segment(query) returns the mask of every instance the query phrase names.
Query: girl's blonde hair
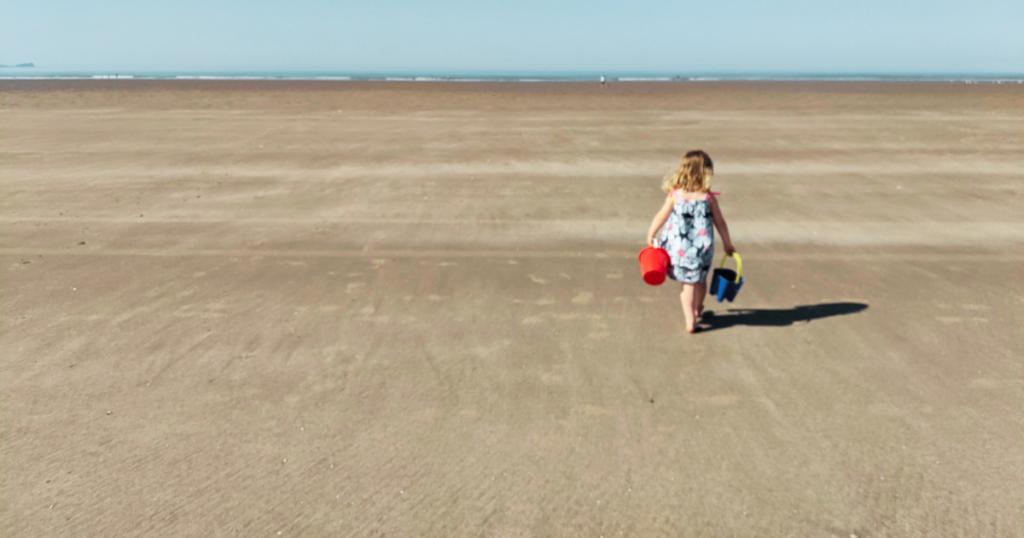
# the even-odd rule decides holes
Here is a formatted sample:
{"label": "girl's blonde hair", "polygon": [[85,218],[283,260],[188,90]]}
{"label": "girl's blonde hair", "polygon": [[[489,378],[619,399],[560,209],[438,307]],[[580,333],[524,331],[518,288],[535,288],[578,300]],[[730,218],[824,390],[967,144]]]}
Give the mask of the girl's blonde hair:
{"label": "girl's blonde hair", "polygon": [[662,187],[667,194],[677,189],[681,189],[686,192],[709,192],[711,185],[711,179],[714,173],[712,160],[706,152],[700,149],[689,151],[685,155],[675,172],[665,178]]}

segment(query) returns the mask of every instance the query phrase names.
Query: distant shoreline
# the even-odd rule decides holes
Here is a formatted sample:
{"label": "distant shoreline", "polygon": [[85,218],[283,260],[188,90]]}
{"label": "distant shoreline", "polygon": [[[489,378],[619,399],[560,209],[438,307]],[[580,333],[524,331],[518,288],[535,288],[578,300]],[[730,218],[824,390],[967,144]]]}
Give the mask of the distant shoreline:
{"label": "distant shoreline", "polygon": [[[698,75],[558,73],[554,74],[493,74],[425,75],[374,73],[336,73],[313,71],[275,72],[199,72],[145,71],[105,72],[78,70],[42,70],[36,68],[32,74],[8,74],[0,70],[0,80],[139,80],[162,81],[287,81],[304,82],[327,81],[382,82],[530,83],[571,82],[598,82],[603,75],[609,84],[642,82],[671,83],[716,82],[904,82],[1024,84],[1024,74],[981,74],[977,75],[959,74],[775,74],[720,74]],[[35,66],[23,64],[18,66],[0,66],[1,69],[15,69]]]}

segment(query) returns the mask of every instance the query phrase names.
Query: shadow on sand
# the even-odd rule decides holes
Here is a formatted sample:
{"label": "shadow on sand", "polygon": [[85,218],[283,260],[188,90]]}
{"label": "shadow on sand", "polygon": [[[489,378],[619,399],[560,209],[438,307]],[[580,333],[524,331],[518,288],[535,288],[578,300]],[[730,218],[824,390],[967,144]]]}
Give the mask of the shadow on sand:
{"label": "shadow on sand", "polygon": [[701,323],[703,331],[722,329],[740,325],[764,327],[780,327],[787,326],[800,322],[805,322],[830,317],[858,313],[868,308],[868,304],[844,302],[797,306],[790,309],[730,309],[725,313],[716,313],[709,310],[704,313]]}

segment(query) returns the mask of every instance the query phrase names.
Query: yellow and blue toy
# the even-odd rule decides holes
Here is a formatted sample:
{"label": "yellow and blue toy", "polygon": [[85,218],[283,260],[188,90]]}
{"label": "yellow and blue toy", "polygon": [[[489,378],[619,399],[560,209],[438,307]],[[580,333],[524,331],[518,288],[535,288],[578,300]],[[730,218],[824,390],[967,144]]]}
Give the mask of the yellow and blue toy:
{"label": "yellow and blue toy", "polygon": [[742,277],[742,258],[735,252],[732,257],[734,257],[736,262],[736,270],[726,269],[725,265],[728,255],[724,256],[719,268],[714,270],[710,287],[710,294],[714,296],[718,302],[726,300],[732,303],[745,281]]}

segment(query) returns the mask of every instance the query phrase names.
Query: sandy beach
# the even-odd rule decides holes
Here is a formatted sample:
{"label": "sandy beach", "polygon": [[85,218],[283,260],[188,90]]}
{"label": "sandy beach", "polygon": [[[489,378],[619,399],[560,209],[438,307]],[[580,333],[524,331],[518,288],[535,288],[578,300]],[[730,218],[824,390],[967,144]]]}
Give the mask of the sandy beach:
{"label": "sandy beach", "polygon": [[[0,536],[327,536],[1020,537],[1024,533],[1024,85],[850,82],[565,83],[443,83],[0,80]],[[661,204],[660,180],[692,148],[704,148],[716,161],[715,185],[748,281],[734,304],[710,303],[709,331],[685,335],[676,285],[646,286],[636,261],[649,221]]]}

